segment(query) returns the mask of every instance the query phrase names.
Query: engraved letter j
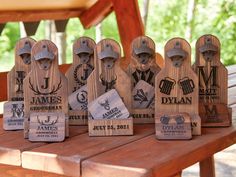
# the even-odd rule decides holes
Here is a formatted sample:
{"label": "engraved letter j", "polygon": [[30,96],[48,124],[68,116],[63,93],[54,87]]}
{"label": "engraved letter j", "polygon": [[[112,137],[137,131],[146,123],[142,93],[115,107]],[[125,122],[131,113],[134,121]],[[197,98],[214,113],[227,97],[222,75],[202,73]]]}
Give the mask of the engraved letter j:
{"label": "engraved letter j", "polygon": [[45,84],[40,86],[42,87],[40,88],[44,89],[47,89],[49,85],[48,80],[49,82],[49,78],[47,77],[48,78],[44,78],[45,82]]}

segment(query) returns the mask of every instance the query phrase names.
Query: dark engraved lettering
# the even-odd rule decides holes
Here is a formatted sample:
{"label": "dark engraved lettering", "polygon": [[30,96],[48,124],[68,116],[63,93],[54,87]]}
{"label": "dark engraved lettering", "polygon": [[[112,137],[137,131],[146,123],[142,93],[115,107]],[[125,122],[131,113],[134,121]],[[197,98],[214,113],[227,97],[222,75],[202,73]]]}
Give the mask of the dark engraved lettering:
{"label": "dark engraved lettering", "polygon": [[207,75],[204,71],[204,67],[206,66],[198,66],[199,72],[199,86],[202,87],[203,87],[201,80],[201,76],[202,77],[204,84],[207,88],[209,86],[214,87],[218,87],[217,82],[217,66],[211,66],[211,70],[209,76],[207,76]]}
{"label": "dark engraved lettering", "polygon": [[161,94],[162,93],[167,94],[165,95],[170,95],[171,91],[174,87],[176,83],[175,80],[168,77],[165,77],[165,78],[161,80],[159,86]]}
{"label": "dark engraved lettering", "polygon": [[45,81],[44,85],[41,85],[42,90],[43,89],[47,89],[49,85],[49,77],[45,77],[44,79]]}
{"label": "dark engraved lettering", "polygon": [[180,99],[176,97],[161,97],[161,104],[192,104],[192,97],[181,97]]}
{"label": "dark engraved lettering", "polygon": [[16,82],[17,86],[16,93],[23,93],[23,81],[25,77],[26,74],[25,71],[16,71],[17,75]]}
{"label": "dark engraved lettering", "polygon": [[30,104],[35,105],[51,104],[60,104],[62,100],[61,96],[50,96],[46,97],[32,97],[32,101],[31,99]]}
{"label": "dark engraved lettering", "polygon": [[101,82],[104,87],[105,85],[105,92],[110,91],[108,90],[114,89],[115,83],[116,85],[117,76],[115,76],[115,78],[110,81],[106,81],[102,76],[101,74],[100,76]]}
{"label": "dark engraved lettering", "polygon": [[[35,88],[31,82],[30,77],[29,79],[29,88],[33,91],[35,95],[53,95],[57,94],[57,93],[60,89],[62,86],[62,84],[61,77],[59,82],[56,87],[55,85],[54,85],[51,91],[47,92],[44,92],[46,93],[40,91],[37,85],[36,88]],[[41,88],[44,89],[48,88],[48,82],[49,78],[43,78],[45,79],[45,83],[44,87],[42,84]]]}
{"label": "dark engraved lettering", "polygon": [[[80,87],[86,84],[86,81],[89,75],[90,75],[94,68],[91,64],[87,63],[83,63],[85,64],[81,64],[77,65],[75,69],[73,75],[74,73],[74,79],[79,86]],[[79,73],[78,75],[79,70],[83,70],[83,75],[79,77]]]}
{"label": "dark engraved lettering", "polygon": [[12,104],[12,110],[11,108],[12,114],[12,118],[23,118],[24,116],[24,104],[20,104],[22,106],[18,106],[20,105],[18,104]]}

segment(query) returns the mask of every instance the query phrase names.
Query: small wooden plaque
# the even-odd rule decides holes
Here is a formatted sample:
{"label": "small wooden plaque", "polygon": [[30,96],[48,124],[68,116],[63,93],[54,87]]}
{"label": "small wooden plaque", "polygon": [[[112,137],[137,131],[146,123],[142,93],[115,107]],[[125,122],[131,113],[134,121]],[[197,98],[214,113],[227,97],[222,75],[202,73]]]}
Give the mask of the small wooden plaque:
{"label": "small wooden plaque", "polygon": [[[191,48],[188,42],[181,38],[174,38],[169,40],[165,46],[165,65],[163,69],[159,73],[156,77],[155,88],[156,97],[155,102],[155,116],[159,115],[159,113],[168,115],[174,113],[188,113],[191,119],[192,131],[193,129],[192,135],[201,135],[201,120],[199,116],[198,105],[198,77],[194,72],[191,67]],[[158,121],[160,117],[156,117],[156,121]]]}
{"label": "small wooden plaque", "polygon": [[[52,114],[60,113],[64,113],[65,123],[65,130],[66,136],[69,136],[68,111],[68,103],[67,80],[65,76],[59,71],[58,66],[58,52],[57,48],[55,44],[48,40],[43,40],[38,42],[33,46],[32,51],[32,66],[34,69],[28,74],[24,80],[24,97],[25,111],[24,132],[25,138],[28,138],[30,118],[30,115],[33,113],[40,115],[42,113],[54,113]],[[33,137],[37,135],[29,135]]]}
{"label": "small wooden plaque", "polygon": [[156,117],[156,124],[155,122],[156,129],[156,133],[157,139],[163,140],[176,139],[174,140],[181,139],[185,139],[187,140],[192,138],[191,121],[191,119],[189,115],[185,113],[176,113],[174,114],[158,114]]}
{"label": "small wooden plaque", "polygon": [[153,86],[142,80],[140,80],[136,85],[133,90],[132,92],[133,104],[133,108],[138,109],[143,109],[150,108],[154,101],[155,97],[155,88]]}
{"label": "small wooden plaque", "polygon": [[[155,77],[158,73],[160,71],[160,67],[156,64],[155,45],[154,41],[150,38],[146,36],[141,36],[134,39],[132,43],[132,47],[131,60],[130,64],[129,64],[127,72],[131,79],[132,101],[132,114],[134,119],[134,123],[154,123],[154,116],[146,116],[147,114],[154,115],[154,93]],[[137,115],[137,112],[142,115]],[[146,97],[150,97],[151,101],[150,99]]]}
{"label": "small wooden plaque", "polygon": [[[73,43],[73,63],[65,74],[68,80],[68,91],[69,95],[72,95],[72,93],[78,93],[77,90],[79,90],[87,84],[87,79],[92,72],[94,68],[94,48],[96,44],[95,43],[91,38],[87,37],[81,37]],[[71,107],[69,111],[69,124],[72,125],[86,125],[87,123],[87,109],[78,109],[79,105],[81,105],[80,103],[76,102],[77,98],[77,97],[72,98],[72,96],[69,96],[69,102]],[[76,103],[77,107],[72,107],[76,105],[72,103],[72,102]],[[82,96],[86,94],[84,92],[81,96]]]}
{"label": "small wooden plaque", "polygon": [[202,127],[220,127],[230,126],[232,121],[232,116],[231,112],[227,106],[228,98],[228,72],[226,67],[221,63],[220,58],[220,42],[216,36],[210,35],[204,35],[197,40],[196,47],[196,61],[193,67],[199,78],[199,108],[200,116],[202,119]]}
{"label": "small wooden plaque", "polygon": [[10,101],[5,103],[4,104],[3,124],[3,129],[6,130],[18,130],[23,129],[24,117],[24,102],[22,101]]}
{"label": "small wooden plaque", "polygon": [[96,99],[88,104],[88,109],[92,117],[92,119],[124,119],[128,118],[130,114],[129,112],[122,101],[119,95],[115,89],[113,89],[109,91],[100,96]]}
{"label": "small wooden plaque", "polygon": [[31,113],[30,116],[29,138],[30,141],[34,141],[53,142],[59,142],[64,140],[65,136],[65,114],[63,113],[58,113],[60,112],[56,113]]}
{"label": "small wooden plaque", "polygon": [[[95,50],[95,69],[89,77],[87,81],[88,89],[88,103],[91,103],[102,95],[109,91],[113,89],[118,93],[121,99],[128,111],[130,111],[131,99],[131,82],[127,74],[121,69],[119,64],[120,52],[120,48],[119,44],[115,41],[110,39],[104,39],[97,44]],[[93,115],[89,113],[89,119],[88,123],[89,127],[89,136],[100,136],[123,135],[133,135],[133,118],[131,117],[124,119],[116,119],[115,116],[108,119],[98,119],[100,120],[93,119],[94,113]],[[126,113],[124,117],[127,117]],[[98,128],[103,127],[105,128]]]}

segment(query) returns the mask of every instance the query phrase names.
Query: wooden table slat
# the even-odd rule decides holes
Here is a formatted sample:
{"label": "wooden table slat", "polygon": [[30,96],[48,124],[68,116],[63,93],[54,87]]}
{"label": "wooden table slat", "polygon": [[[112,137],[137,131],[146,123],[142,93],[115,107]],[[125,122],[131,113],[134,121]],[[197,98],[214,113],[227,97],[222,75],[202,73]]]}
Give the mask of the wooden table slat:
{"label": "wooden table slat", "polygon": [[22,166],[25,168],[34,169],[61,174],[72,176],[80,176],[80,162],[83,160],[96,155],[124,145],[135,141],[141,139],[154,133],[154,125],[137,125],[134,127],[135,135],[133,136],[124,136],[102,137],[89,137],[87,133],[79,136],[74,137],[67,141],[62,143],[55,143],[44,146],[28,151],[22,152]]}

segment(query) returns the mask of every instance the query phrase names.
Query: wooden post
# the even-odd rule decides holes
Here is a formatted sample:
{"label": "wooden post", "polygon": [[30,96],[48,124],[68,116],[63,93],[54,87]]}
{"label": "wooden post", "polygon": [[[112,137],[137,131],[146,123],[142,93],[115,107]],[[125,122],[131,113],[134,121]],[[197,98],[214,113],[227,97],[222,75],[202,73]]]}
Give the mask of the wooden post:
{"label": "wooden post", "polygon": [[156,63],[155,45],[154,41],[150,38],[145,36],[141,36],[134,39],[132,43],[131,60],[127,72],[131,79],[132,101],[132,112],[134,120],[134,123],[154,123],[154,99],[155,91],[154,87],[155,83],[155,78],[159,71],[160,71],[160,67]]}
{"label": "wooden post", "polygon": [[24,80],[24,97],[25,111],[24,132],[25,138],[29,137],[31,141],[62,141],[64,137],[69,135],[68,126],[68,101],[67,84],[67,80],[63,74],[59,71],[58,66],[58,52],[57,48],[55,44],[48,40],[43,40],[38,42],[33,46],[31,54],[32,56],[32,67],[34,68],[27,76]]}
{"label": "wooden post", "polygon": [[94,49],[96,44],[95,43],[91,38],[86,37],[82,37],[80,38],[74,42],[73,47],[73,63],[65,74],[68,80],[68,86],[69,102],[70,106],[69,115],[69,123],[72,125],[86,125],[87,123],[87,79],[92,72],[94,68]]}
{"label": "wooden post", "polygon": [[131,101],[131,82],[127,74],[121,69],[119,65],[120,53],[120,47],[118,43],[113,40],[109,39],[104,39],[97,44],[95,50],[95,69],[89,77],[87,81],[88,87],[88,102],[89,118],[88,122],[89,128],[89,136],[100,136],[123,135],[133,135],[133,121],[132,116],[129,116],[130,107]]}
{"label": "wooden post", "polygon": [[122,60],[121,64],[122,68],[127,68],[128,64],[130,63],[131,55],[131,47],[130,45],[134,38],[145,35],[144,34],[144,28],[141,17],[139,9],[137,0],[128,0],[130,1],[125,0],[121,0],[117,1],[118,0],[112,0],[113,4],[113,6],[116,16],[119,31],[120,37],[124,52],[125,58],[125,60]]}
{"label": "wooden post", "polygon": [[214,160],[214,156],[210,156],[212,157],[209,157],[205,159],[199,163],[200,167],[200,177],[215,177],[215,167]]}

